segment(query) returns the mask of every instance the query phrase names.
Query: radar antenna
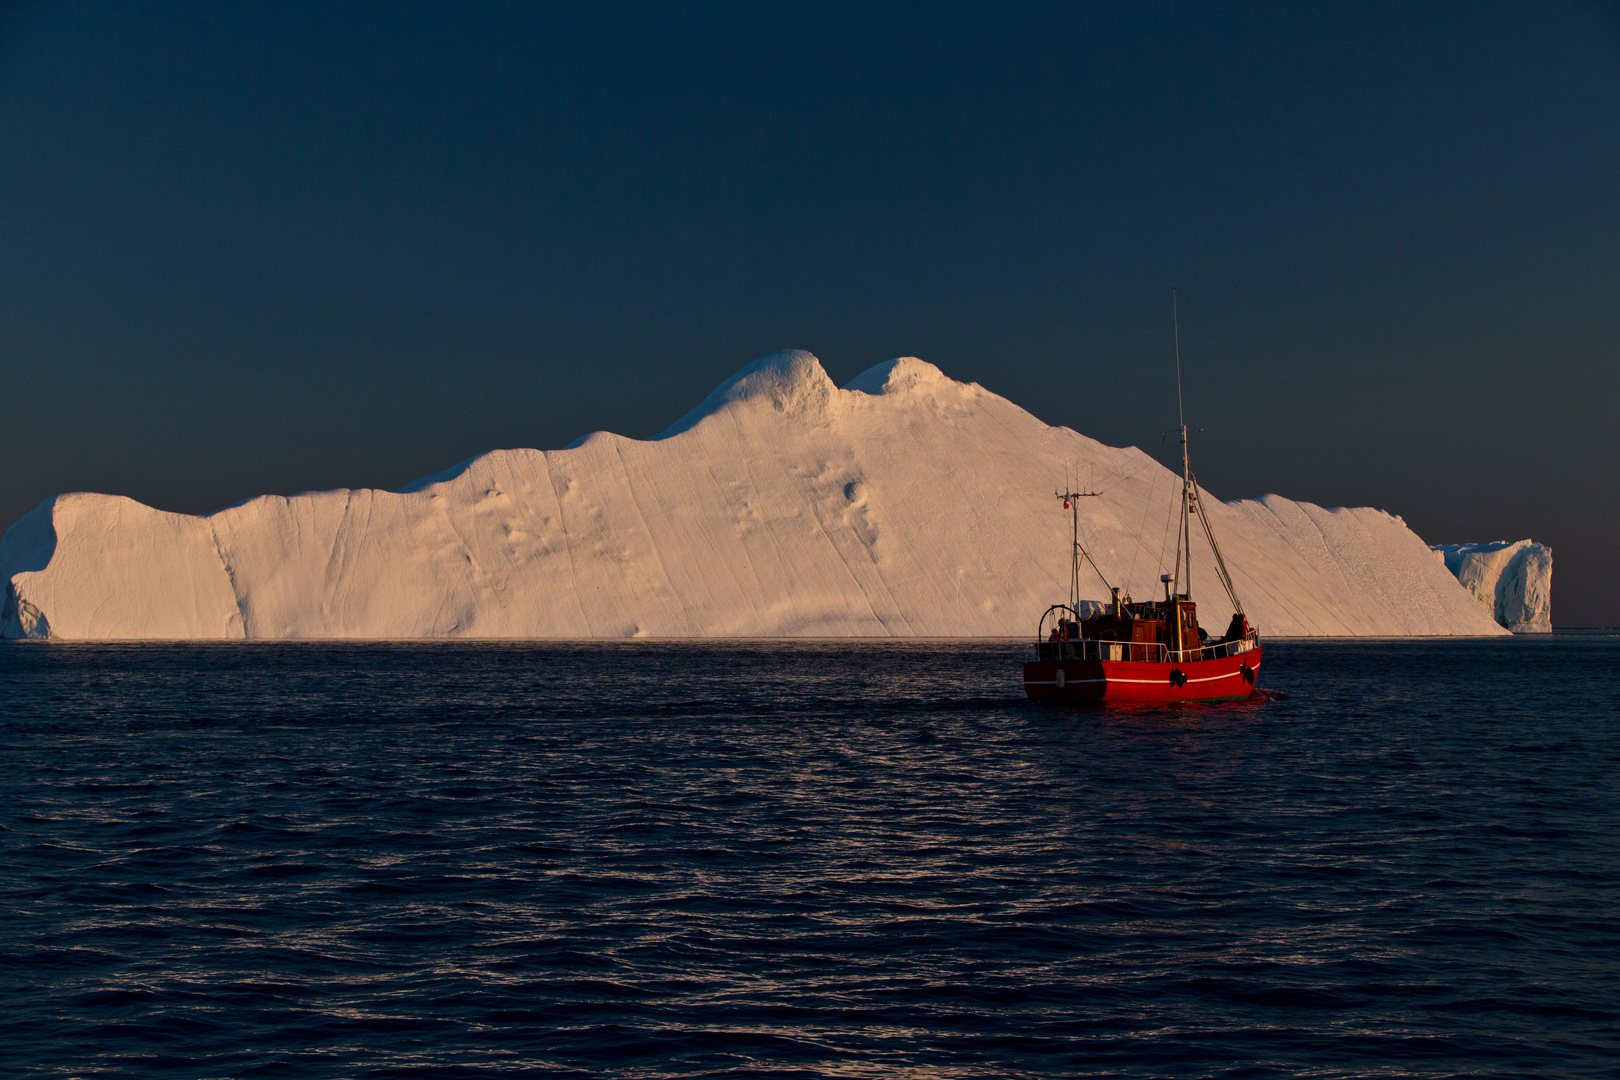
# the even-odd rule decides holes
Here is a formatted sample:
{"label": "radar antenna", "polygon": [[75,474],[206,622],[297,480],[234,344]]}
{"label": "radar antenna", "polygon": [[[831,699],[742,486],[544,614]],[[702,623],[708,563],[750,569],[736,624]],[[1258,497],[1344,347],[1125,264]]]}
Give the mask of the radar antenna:
{"label": "radar antenna", "polygon": [[1088,552],[1082,549],[1078,533],[1078,499],[1085,497],[1098,497],[1103,493],[1092,491],[1084,492],[1070,490],[1054,493],[1056,497],[1062,499],[1064,508],[1072,511],[1072,558],[1069,606],[1076,619],[1080,618],[1080,588],[1079,584],[1081,559],[1089,561],[1105,585],[1112,592],[1112,587]]}

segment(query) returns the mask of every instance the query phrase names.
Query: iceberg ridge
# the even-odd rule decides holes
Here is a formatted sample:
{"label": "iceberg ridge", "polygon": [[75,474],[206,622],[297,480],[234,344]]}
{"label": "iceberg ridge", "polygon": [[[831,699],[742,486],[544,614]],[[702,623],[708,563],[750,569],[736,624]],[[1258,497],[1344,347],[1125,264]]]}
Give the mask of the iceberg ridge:
{"label": "iceberg ridge", "polygon": [[[1033,633],[1040,610],[1067,595],[1069,522],[1050,492],[1075,470],[1100,478],[1083,523],[1089,550],[1113,583],[1141,599],[1157,594],[1167,511],[1177,501],[1181,479],[1135,448],[1110,448],[1069,429],[1050,426],[1007,400],[910,356],[878,364],[838,389],[811,353],[788,349],[751,362],[653,440],[596,432],[560,450],[493,450],[392,492],[360,489],[259,497],[202,517],[166,513],[117,496],[78,493],[51,498],[13,526],[0,546],[5,636],[67,639],[514,638],[865,636],[1020,637]],[[1269,636],[1506,633],[1400,518],[1372,509],[1329,509],[1272,496],[1207,505],[1249,617]],[[1212,582],[1194,580],[1206,604],[1219,608]]]}

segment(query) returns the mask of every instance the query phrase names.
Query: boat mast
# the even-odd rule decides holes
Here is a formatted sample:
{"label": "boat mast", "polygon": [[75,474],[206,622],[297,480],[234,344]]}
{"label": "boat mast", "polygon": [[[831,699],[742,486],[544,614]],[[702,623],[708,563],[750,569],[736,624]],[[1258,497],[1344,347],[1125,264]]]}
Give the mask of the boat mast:
{"label": "boat mast", "polygon": [[[1064,507],[1072,510],[1071,586],[1069,605],[1076,618],[1080,617],[1079,607],[1080,599],[1079,581],[1081,560],[1090,556],[1080,546],[1078,535],[1078,499],[1084,497],[1098,497],[1102,493],[1069,490],[1055,494],[1063,500]],[[1094,566],[1101,578],[1101,571]],[[1109,583],[1104,579],[1105,587]]]}
{"label": "boat mast", "polygon": [[1072,514],[1072,551],[1070,608],[1079,619],[1079,578],[1081,551],[1078,539],[1078,499],[1072,491],[1068,500]]}
{"label": "boat mast", "polygon": [[[1216,574],[1233,604],[1236,614],[1243,614],[1243,610],[1197,488],[1196,481],[1190,470],[1188,443],[1189,430],[1185,422],[1179,358],[1179,324],[1176,291],[1173,287],[1172,293],[1178,402],[1178,415],[1183,463],[1183,485],[1180,527],[1177,538],[1178,546],[1175,578],[1171,588],[1172,594],[1191,598],[1190,573],[1191,536],[1190,527],[1194,514],[1198,517],[1213,554]],[[1181,576],[1184,565],[1186,574],[1184,583]]]}
{"label": "boat mast", "polygon": [[[1178,534],[1178,548],[1174,582],[1172,590],[1173,594],[1191,597],[1191,576],[1190,509],[1192,505],[1192,481],[1188,448],[1188,429],[1185,422],[1179,354],[1179,324],[1176,291],[1173,287],[1172,291],[1173,313],[1173,324],[1178,402],[1178,416],[1184,478],[1181,500],[1181,519]],[[1185,566],[1185,580],[1181,575]]]}

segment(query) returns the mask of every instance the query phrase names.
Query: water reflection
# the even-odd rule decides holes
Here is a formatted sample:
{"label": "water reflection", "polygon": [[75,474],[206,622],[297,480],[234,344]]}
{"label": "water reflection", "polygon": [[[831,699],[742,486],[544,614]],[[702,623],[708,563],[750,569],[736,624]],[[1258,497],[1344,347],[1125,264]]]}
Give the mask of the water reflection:
{"label": "water reflection", "polygon": [[1090,1070],[1196,1072],[1265,1060],[1277,1071],[1371,1072],[1398,1060],[1409,1073],[1582,1071],[1617,1051],[1604,948],[1614,935],[1616,642],[1565,639],[1557,649],[1538,643],[1281,643],[1269,646],[1267,675],[1286,700],[1167,708],[1058,708],[1024,702],[1017,682],[1020,645],[867,644],[7,647],[0,670],[3,985],[9,1005],[0,1064],[122,1074],[351,1076],[396,1068],[638,1075],[1029,1075]]}

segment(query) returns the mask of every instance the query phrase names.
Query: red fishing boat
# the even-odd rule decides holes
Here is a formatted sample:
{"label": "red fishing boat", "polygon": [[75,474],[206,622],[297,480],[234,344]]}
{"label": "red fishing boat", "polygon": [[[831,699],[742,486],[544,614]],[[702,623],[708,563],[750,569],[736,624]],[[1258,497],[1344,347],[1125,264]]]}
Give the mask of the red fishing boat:
{"label": "red fishing boat", "polygon": [[[1230,700],[1249,697],[1255,688],[1263,654],[1258,634],[1248,622],[1229,575],[1190,468],[1187,445],[1188,430],[1183,415],[1180,430],[1184,478],[1174,573],[1161,575],[1164,599],[1136,603],[1109,584],[1093,560],[1092,565],[1111,592],[1111,603],[1093,606],[1083,615],[1080,597],[1080,566],[1091,557],[1081,547],[1078,520],[1079,500],[1097,492],[1066,491],[1058,494],[1073,516],[1072,564],[1069,603],[1049,606],[1038,624],[1034,658],[1024,664],[1024,686],[1030,699],[1078,702],[1162,702]],[[1224,635],[1216,640],[1200,628],[1191,591],[1191,523],[1197,519],[1213,553],[1214,571],[1235,609]],[[1180,377],[1177,355],[1178,403]]]}

